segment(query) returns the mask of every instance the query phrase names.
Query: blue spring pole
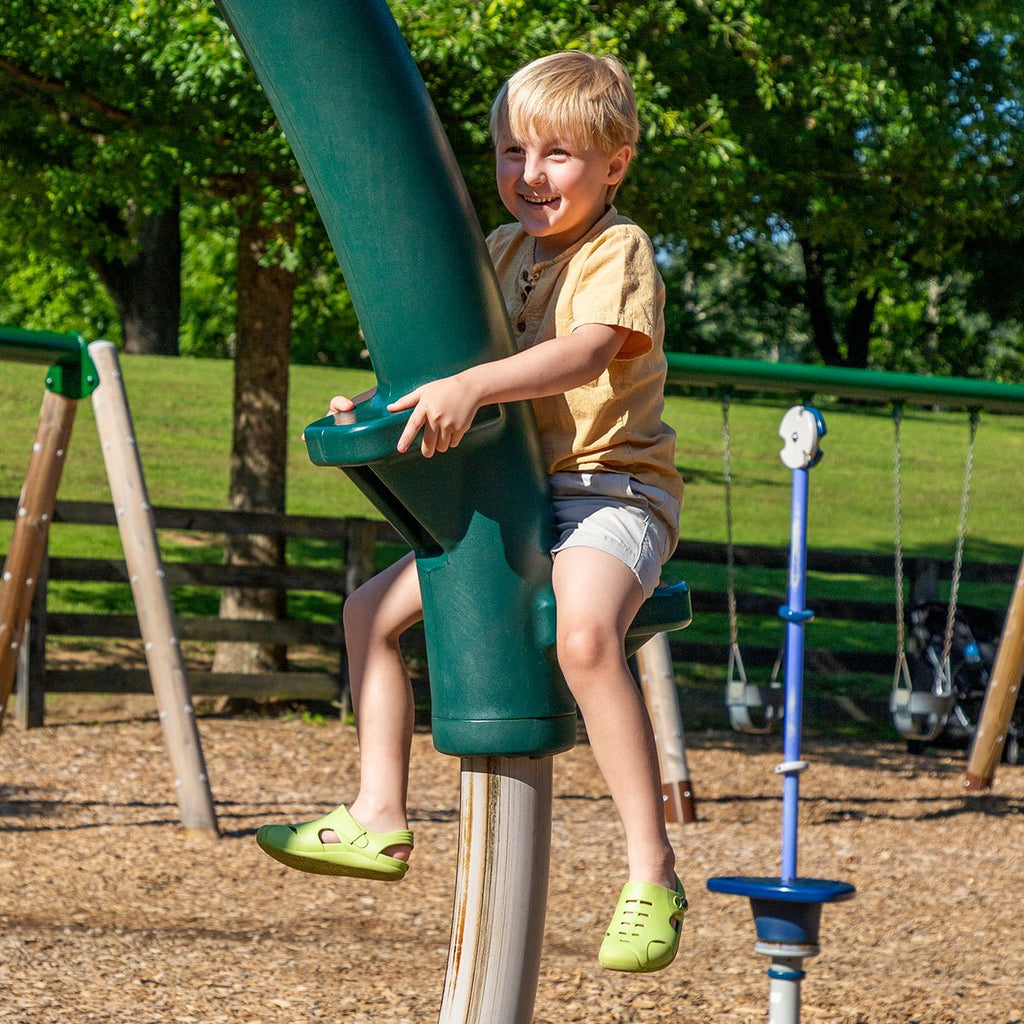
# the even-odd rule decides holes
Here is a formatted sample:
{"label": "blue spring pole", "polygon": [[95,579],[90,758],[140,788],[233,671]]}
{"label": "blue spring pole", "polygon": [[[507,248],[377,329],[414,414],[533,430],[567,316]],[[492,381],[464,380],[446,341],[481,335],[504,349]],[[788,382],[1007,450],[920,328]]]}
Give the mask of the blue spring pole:
{"label": "blue spring pole", "polygon": [[809,472],[805,467],[793,470],[790,558],[786,605],[779,612],[786,621],[785,704],[783,741],[784,766],[791,766],[784,772],[782,823],[781,877],[784,882],[792,881],[797,875],[799,778],[802,727],[804,626],[810,614],[804,607],[806,586],[806,540]]}
{"label": "blue spring pole", "polygon": [[806,580],[806,550],[809,471],[822,457],[818,441],[826,431],[823,416],[813,407],[795,407],[787,411],[778,433],[786,443],[779,457],[792,472],[791,527],[790,553],[786,604],[780,607],[779,615],[786,622],[785,701],[783,744],[784,762],[776,770],[784,775],[782,825],[781,880],[784,885],[797,877],[799,774],[806,766],[801,757],[803,682],[804,628],[814,613],[805,608]]}
{"label": "blue spring pole", "polygon": [[707,880],[709,890],[749,897],[758,937],[756,951],[773,958],[768,973],[771,985],[769,1024],[799,1024],[800,988],[804,976],[803,959],[817,955],[822,905],[852,898],[856,889],[849,883],[824,879],[799,878],[797,872],[799,774],[808,766],[801,758],[804,626],[814,613],[805,608],[806,548],[809,471],[822,458],[818,440],[826,431],[822,415],[813,407],[792,407],[784,417],[778,433],[786,443],[779,457],[793,473],[791,512],[791,536],[787,603],[779,608],[779,615],[786,623],[785,703],[783,745],[784,761],[774,770],[783,776],[782,851],[780,877],[723,876]]}

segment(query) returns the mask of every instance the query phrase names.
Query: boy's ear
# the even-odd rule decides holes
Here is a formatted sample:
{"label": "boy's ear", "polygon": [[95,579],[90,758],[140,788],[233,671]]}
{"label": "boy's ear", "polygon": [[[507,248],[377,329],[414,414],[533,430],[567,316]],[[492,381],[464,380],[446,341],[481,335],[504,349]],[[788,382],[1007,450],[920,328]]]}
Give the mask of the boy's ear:
{"label": "boy's ear", "polygon": [[609,169],[606,181],[606,185],[618,185],[622,180],[627,170],[633,154],[630,146],[624,145],[611,156],[609,160]]}

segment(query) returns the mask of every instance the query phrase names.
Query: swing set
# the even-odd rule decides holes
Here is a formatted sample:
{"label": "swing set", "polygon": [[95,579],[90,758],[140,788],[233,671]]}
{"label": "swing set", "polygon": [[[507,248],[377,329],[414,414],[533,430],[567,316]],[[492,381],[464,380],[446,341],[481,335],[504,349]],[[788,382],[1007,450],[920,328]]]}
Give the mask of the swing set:
{"label": "swing set", "polygon": [[91,397],[152,684],[170,760],[182,823],[187,831],[216,838],[219,831],[179,644],[133,427],[115,347],[106,340],[87,345],[81,336],[0,326],[0,361],[48,364],[39,422],[0,584],[0,726],[14,682],[43,558],[78,402]]}
{"label": "swing set", "polygon": [[[972,472],[980,412],[972,408],[969,412],[969,431],[957,525],[948,604],[945,613],[945,627],[940,651],[925,643],[918,658],[930,669],[924,676],[920,670],[912,673],[906,642],[907,613],[904,577],[902,478],[902,439],[903,401],[893,403],[894,442],[893,467],[894,570],[896,625],[896,662],[890,699],[891,720],[896,731],[907,740],[911,750],[917,750],[940,735],[952,713],[958,712],[963,726],[972,732],[974,723],[957,704],[954,690],[951,654],[958,609],[958,598],[969,509]],[[733,729],[750,734],[765,734],[779,727],[783,716],[783,685],[780,677],[785,657],[785,638],[781,642],[766,686],[751,681],[747,675],[739,642],[732,499],[730,393],[727,389],[721,396],[722,418],[723,477],[725,501],[727,603],[729,619],[729,649],[726,684],[726,705]]]}
{"label": "swing set", "polygon": [[[1013,702],[998,694],[1003,709],[997,721],[982,733],[979,715],[968,714],[957,704],[951,656],[960,619],[958,604],[977,435],[982,411],[1024,413],[1024,386],[966,379],[668,353],[669,379],[672,383],[715,388],[721,394],[723,472],[726,530],[726,584],[730,634],[725,701],[734,730],[761,735],[778,728],[784,719],[782,673],[785,657],[784,639],[766,685],[752,681],[744,666],[738,626],[735,555],[733,528],[730,406],[735,390],[804,395],[818,394],[890,403],[893,411],[893,496],[896,645],[890,711],[893,726],[913,750],[939,736],[954,714],[976,741],[984,739],[986,760],[991,760],[990,744],[1013,741]],[[904,576],[902,436],[903,408],[907,403],[967,409],[968,431],[949,592],[941,644],[923,645],[910,662],[906,631],[908,615]],[[1010,662],[1010,680],[1003,685],[1017,689],[1024,664],[1024,650],[1016,671]],[[1004,626],[1000,649],[1017,647]],[[1013,593],[1024,617],[1024,596],[1019,585]],[[993,671],[989,690],[997,678]],[[1012,602],[1006,625],[1014,611]]]}

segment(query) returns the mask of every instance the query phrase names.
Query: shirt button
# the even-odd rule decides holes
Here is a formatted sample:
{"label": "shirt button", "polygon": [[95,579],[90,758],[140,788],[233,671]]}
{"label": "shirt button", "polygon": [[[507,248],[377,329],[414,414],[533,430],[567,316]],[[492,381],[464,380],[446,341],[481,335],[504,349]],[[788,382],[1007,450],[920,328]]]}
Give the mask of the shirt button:
{"label": "shirt button", "polygon": [[519,321],[516,325],[517,331],[521,333],[525,332],[527,324],[523,321]]}

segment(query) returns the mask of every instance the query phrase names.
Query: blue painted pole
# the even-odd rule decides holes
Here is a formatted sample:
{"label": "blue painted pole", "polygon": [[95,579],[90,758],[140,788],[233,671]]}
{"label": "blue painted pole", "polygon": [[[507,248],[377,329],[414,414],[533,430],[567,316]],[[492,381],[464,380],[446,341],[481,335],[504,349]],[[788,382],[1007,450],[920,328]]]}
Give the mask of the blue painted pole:
{"label": "blue painted pole", "polygon": [[800,763],[803,701],[803,656],[804,650],[807,516],[809,471],[804,467],[793,470],[790,557],[786,607],[781,610],[786,621],[785,700],[783,751],[785,765],[790,767],[784,773],[783,796],[781,877],[784,884],[797,878],[799,770],[796,766]]}
{"label": "blue painted pole", "polygon": [[786,444],[779,456],[785,466],[793,471],[791,510],[791,535],[787,603],[779,608],[779,615],[786,623],[786,651],[784,729],[783,740],[784,760],[774,771],[784,776],[781,872],[778,878],[727,876],[708,879],[708,890],[746,896],[750,899],[758,940],[755,950],[773,958],[768,973],[771,982],[769,1024],[799,1024],[800,988],[804,975],[802,960],[817,955],[821,912],[824,903],[850,899],[856,890],[849,882],[797,877],[799,773],[806,768],[800,749],[802,727],[804,626],[814,613],[805,608],[807,511],[809,482],[808,471],[822,458],[818,441],[826,432],[824,420],[816,408],[799,406],[788,410],[778,432]]}

